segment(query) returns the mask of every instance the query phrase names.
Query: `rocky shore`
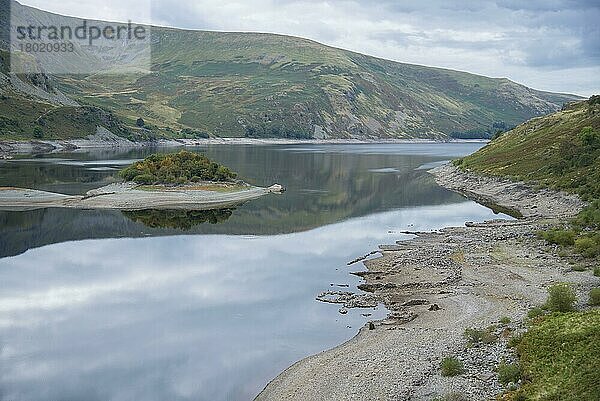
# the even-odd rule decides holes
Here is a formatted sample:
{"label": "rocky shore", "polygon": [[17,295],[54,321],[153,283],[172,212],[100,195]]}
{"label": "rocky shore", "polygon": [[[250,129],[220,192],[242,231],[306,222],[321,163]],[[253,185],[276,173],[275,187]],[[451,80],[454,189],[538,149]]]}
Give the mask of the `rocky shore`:
{"label": "rocky shore", "polygon": [[[504,388],[498,381],[495,370],[500,361],[512,361],[515,357],[506,346],[509,336],[524,330],[522,322],[528,310],[545,301],[547,287],[555,282],[572,282],[580,297],[600,281],[589,272],[574,272],[568,262],[557,255],[557,250],[538,238],[536,232],[578,212],[584,205],[577,197],[559,192],[539,190],[522,183],[465,173],[448,164],[431,171],[439,184],[484,203],[514,211],[522,217],[516,220],[497,220],[444,229],[436,232],[416,233],[414,239],[381,247],[381,257],[364,261],[368,271],[356,273],[366,280],[359,288],[384,303],[390,312],[386,320],[369,323],[351,340],[335,348],[299,361],[278,376],[257,396],[257,400],[429,400],[455,393],[469,400],[493,400]],[[442,358],[452,355],[464,362],[466,373],[455,377],[442,377],[439,369]],[[484,343],[468,344],[464,334],[466,328],[487,329],[493,339]],[[342,301],[352,298],[351,294],[343,293]]]}
{"label": "rocky shore", "polygon": [[516,212],[520,217],[529,218],[551,218],[556,219],[573,217],[586,205],[575,195],[543,188],[537,189],[530,184],[497,177],[479,175],[463,171],[451,164],[446,164],[429,171],[439,185],[459,193],[479,203],[508,212]]}

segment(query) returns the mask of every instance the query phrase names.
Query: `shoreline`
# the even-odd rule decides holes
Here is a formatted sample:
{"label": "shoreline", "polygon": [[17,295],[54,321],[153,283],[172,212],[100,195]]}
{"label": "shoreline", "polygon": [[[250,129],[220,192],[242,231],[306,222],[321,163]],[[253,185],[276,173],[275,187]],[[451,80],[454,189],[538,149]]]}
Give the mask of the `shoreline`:
{"label": "shoreline", "polygon": [[9,187],[0,187],[0,210],[7,211],[19,211],[49,208],[103,209],[131,211],[148,210],[202,210],[230,208],[272,193],[280,192],[282,187],[277,184],[267,188],[258,187],[245,184],[227,184],[208,182],[175,187],[141,185],[129,182],[112,184],[88,191],[85,195],[70,195],[29,189]]}
{"label": "shoreline", "polygon": [[[385,304],[390,313],[386,319],[369,323],[350,340],[334,348],[298,361],[274,378],[255,400],[363,400],[430,400],[456,391],[473,400],[492,399],[505,388],[497,381],[496,366],[501,360],[512,361],[516,357],[506,346],[510,334],[525,331],[523,320],[530,308],[544,302],[548,285],[559,281],[573,283],[580,299],[592,286],[600,284],[600,279],[585,273],[574,272],[566,261],[558,256],[556,248],[537,238],[536,232],[577,213],[585,204],[575,196],[545,189],[536,190],[526,184],[495,177],[486,177],[464,172],[448,164],[429,171],[440,185],[476,200],[519,211],[523,217],[516,220],[497,220],[479,223],[468,222],[464,227],[449,227],[435,232],[417,233],[415,238],[380,247],[382,257],[364,261],[367,271],[354,273],[366,280],[358,288],[372,294]],[[463,334],[466,328],[484,329],[494,324],[497,341],[476,347],[467,347]],[[464,363],[466,374],[452,378],[442,377],[439,372],[440,361],[447,356],[455,356]],[[503,317],[510,317],[510,323],[499,323]]]}
{"label": "shoreline", "polygon": [[443,143],[487,143],[489,140],[481,139],[468,140],[458,139],[449,139],[444,141],[424,139],[379,139],[375,140],[353,139],[316,139],[310,140],[266,138],[220,138],[198,139],[163,139],[155,141],[134,142],[112,135],[91,136],[86,139],[54,140],[38,140],[16,141],[6,140],[0,141],[0,157],[23,154],[48,154],[61,152],[112,149],[128,149],[174,147],[194,147],[210,145],[291,145],[312,144],[316,145],[329,144],[409,144],[416,143],[420,144]]}

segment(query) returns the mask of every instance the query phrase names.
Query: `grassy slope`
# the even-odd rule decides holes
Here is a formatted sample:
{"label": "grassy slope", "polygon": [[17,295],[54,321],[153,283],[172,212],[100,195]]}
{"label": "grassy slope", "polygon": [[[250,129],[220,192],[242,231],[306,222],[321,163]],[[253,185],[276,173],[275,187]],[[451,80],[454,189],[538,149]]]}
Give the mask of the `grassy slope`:
{"label": "grassy slope", "polygon": [[525,382],[522,388],[514,396],[514,400],[520,394],[520,399],[533,400],[594,401],[600,399],[600,372],[597,365],[600,358],[600,309],[585,312],[557,313],[543,317],[539,322],[535,323],[523,337],[517,348],[520,358],[520,362]]}
{"label": "grassy slope", "polygon": [[[597,99],[592,101],[585,101],[572,104],[556,113],[529,121],[504,134],[477,152],[461,160],[460,165],[464,168],[482,173],[505,176],[525,181],[536,181],[541,184],[582,194],[590,187],[600,183],[600,161],[596,160],[582,165],[565,165],[565,157],[570,154],[577,156],[578,152],[583,151],[579,135],[584,127],[591,127],[595,130],[600,130],[600,103]],[[599,193],[591,196],[597,198]]]}
{"label": "grassy slope", "polygon": [[[95,107],[56,106],[51,104],[33,101],[29,98],[16,95],[9,95],[0,100],[0,108],[2,112],[0,116],[0,140],[27,140],[31,139],[52,140],[75,139],[95,134],[97,126],[103,126],[117,135],[124,137],[132,137],[131,133],[110,114]],[[41,130],[38,136],[33,135],[36,129]],[[43,125],[38,122],[41,118],[45,121]]]}

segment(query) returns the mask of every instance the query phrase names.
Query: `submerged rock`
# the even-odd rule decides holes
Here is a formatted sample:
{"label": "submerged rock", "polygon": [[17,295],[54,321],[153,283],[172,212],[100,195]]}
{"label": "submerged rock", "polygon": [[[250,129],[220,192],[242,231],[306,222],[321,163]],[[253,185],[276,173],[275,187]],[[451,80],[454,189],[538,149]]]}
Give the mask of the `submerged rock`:
{"label": "submerged rock", "polygon": [[343,304],[345,308],[359,308],[376,307],[378,304],[378,298],[372,294],[360,294],[344,291],[326,291],[319,294],[316,298],[317,301],[329,303]]}
{"label": "submerged rock", "polygon": [[271,193],[281,193],[285,192],[286,188],[279,184],[274,184],[267,188],[267,190]]}

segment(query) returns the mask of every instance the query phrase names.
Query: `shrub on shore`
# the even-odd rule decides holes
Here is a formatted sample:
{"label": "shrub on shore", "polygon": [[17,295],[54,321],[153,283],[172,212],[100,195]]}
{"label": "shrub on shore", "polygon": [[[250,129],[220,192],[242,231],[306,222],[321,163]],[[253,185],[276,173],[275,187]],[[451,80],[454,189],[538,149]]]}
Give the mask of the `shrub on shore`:
{"label": "shrub on shore", "polygon": [[479,343],[488,344],[492,343],[497,340],[497,336],[493,332],[495,326],[491,326],[485,329],[481,329],[467,328],[464,333],[464,335],[467,339],[468,345],[475,345]]}
{"label": "shrub on shore", "polygon": [[600,256],[600,200],[594,200],[578,214],[576,218],[571,221],[568,228],[556,228],[544,231],[540,231],[538,235],[550,243],[560,245],[567,248],[572,246],[575,251],[587,258],[596,258]]}
{"label": "shrub on shore", "polygon": [[528,311],[527,316],[530,319],[534,319],[545,314],[545,312],[542,308],[538,307],[535,307]]}
{"label": "shrub on shore", "polygon": [[461,361],[454,357],[445,357],[442,361],[440,366],[441,370],[441,375],[445,377],[450,377],[459,375],[465,372],[464,366]]}
{"label": "shrub on shore", "polygon": [[512,394],[511,400],[516,400],[519,395],[521,399],[542,400],[563,400],[567,401],[600,400],[599,376],[597,363],[600,358],[600,310],[596,309],[584,312],[552,313],[535,322],[522,337],[517,347],[523,382],[520,389]]}
{"label": "shrub on shore", "polygon": [[567,283],[560,283],[551,286],[548,290],[549,295],[547,300],[545,306],[549,311],[556,312],[569,312],[574,310],[574,306],[576,301],[576,296],[571,286]]}
{"label": "shrub on shore", "polygon": [[181,151],[173,154],[155,154],[148,157],[141,161],[136,162],[119,173],[120,177],[127,181],[132,181],[141,184],[182,184],[203,181],[230,181],[238,175],[228,168],[224,166],[212,161],[203,155],[187,151]]}
{"label": "shrub on shore", "polygon": [[506,386],[510,383],[516,383],[520,380],[521,376],[521,371],[519,365],[515,363],[509,364],[503,362],[499,364],[497,369],[498,377],[499,382]]}
{"label": "shrub on shore", "polygon": [[554,244],[565,246],[571,246],[575,244],[575,239],[576,235],[575,231],[571,230],[559,229],[552,229],[547,231],[542,231],[538,234],[548,242]]}
{"label": "shrub on shore", "polygon": [[514,348],[518,346],[522,338],[523,334],[522,332],[521,334],[517,334],[510,337],[507,343],[507,346],[510,348]]}
{"label": "shrub on shore", "polygon": [[597,306],[600,305],[600,287],[596,288],[592,288],[594,289],[590,290],[589,297],[589,304],[593,306]]}
{"label": "shrub on shore", "polygon": [[588,258],[593,258],[600,255],[600,232],[596,233],[582,235],[574,241],[575,248],[577,252]]}

